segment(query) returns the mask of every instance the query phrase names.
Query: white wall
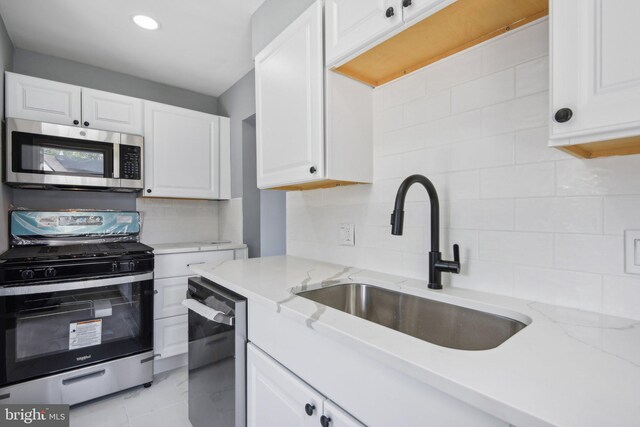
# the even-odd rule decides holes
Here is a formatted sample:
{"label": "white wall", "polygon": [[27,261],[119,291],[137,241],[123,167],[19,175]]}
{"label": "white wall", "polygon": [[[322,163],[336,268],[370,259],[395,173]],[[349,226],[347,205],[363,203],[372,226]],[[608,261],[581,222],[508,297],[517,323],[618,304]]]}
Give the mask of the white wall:
{"label": "white wall", "polygon": [[[287,194],[287,253],[422,279],[427,277],[429,237],[427,195],[423,188],[413,187],[406,200],[404,237],[390,235],[389,218],[397,189],[403,178],[414,173],[424,174],[434,182],[441,198],[442,253],[451,259],[451,244],[460,243],[464,269],[460,275],[444,274],[452,285],[640,319],[640,276],[625,275],[623,261],[623,229],[640,229],[640,155],[590,160],[578,160],[547,146],[548,102],[548,24],[544,20],[442,61],[374,91],[374,124],[375,163],[374,184]],[[340,222],[356,223],[356,247],[337,246],[337,230]]]}

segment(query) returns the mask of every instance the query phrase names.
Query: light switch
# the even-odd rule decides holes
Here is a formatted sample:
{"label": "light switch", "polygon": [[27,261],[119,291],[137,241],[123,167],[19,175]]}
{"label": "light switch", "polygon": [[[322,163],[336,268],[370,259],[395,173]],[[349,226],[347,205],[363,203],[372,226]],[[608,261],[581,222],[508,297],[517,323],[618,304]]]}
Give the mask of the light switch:
{"label": "light switch", "polygon": [[339,233],[338,240],[340,245],[349,246],[355,246],[355,224],[345,223],[339,224]]}
{"label": "light switch", "polygon": [[625,233],[625,272],[632,274],[640,274],[640,230],[627,230]]}

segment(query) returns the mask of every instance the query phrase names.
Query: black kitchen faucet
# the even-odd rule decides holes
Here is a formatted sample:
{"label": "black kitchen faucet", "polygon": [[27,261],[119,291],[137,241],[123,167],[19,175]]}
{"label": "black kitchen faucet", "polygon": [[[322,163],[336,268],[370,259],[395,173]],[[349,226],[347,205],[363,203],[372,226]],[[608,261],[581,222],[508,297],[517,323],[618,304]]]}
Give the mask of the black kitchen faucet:
{"label": "black kitchen faucet", "polygon": [[454,257],[454,261],[447,261],[442,259],[442,255],[439,246],[439,201],[436,189],[430,180],[422,175],[417,174],[407,177],[401,184],[396,195],[394,211],[391,215],[392,235],[403,235],[404,208],[406,193],[413,184],[418,183],[422,184],[427,191],[430,199],[431,223],[430,229],[431,245],[431,250],[429,254],[429,280],[428,287],[431,289],[442,289],[441,278],[441,272],[446,272],[458,274],[460,270],[459,247],[457,244],[453,244]]}

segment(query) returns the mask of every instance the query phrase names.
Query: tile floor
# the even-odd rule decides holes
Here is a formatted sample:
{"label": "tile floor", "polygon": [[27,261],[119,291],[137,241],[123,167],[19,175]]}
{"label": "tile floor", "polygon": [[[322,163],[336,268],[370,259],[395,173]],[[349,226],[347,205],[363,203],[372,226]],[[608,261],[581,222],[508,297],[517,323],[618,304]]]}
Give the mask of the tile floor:
{"label": "tile floor", "polygon": [[139,387],[121,392],[107,397],[75,406],[71,409],[70,418],[70,427],[192,427],[188,419],[187,401],[188,381],[188,372],[186,367],[155,375],[153,385],[149,388]]}

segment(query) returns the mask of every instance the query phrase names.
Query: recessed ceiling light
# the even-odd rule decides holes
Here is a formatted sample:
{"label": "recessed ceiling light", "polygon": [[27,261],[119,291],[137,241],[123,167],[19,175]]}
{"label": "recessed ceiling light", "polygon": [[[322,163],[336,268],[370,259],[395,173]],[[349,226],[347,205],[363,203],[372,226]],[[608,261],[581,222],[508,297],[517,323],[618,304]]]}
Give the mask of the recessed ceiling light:
{"label": "recessed ceiling light", "polygon": [[139,26],[144,29],[149,30],[154,30],[158,29],[159,25],[157,21],[150,17],[145,15],[136,15],[133,17],[133,21]]}

